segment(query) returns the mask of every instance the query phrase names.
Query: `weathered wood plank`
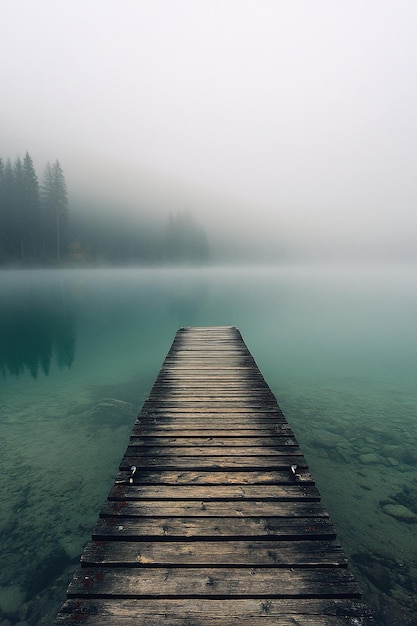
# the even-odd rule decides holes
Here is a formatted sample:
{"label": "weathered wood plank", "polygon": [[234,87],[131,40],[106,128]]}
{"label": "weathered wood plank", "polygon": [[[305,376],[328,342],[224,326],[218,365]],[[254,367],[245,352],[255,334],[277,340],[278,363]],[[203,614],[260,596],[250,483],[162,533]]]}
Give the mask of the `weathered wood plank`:
{"label": "weathered wood plank", "polygon": [[151,400],[156,400],[160,398],[168,399],[171,395],[174,399],[179,400],[189,401],[198,397],[207,401],[216,400],[249,399],[261,401],[266,400],[274,402],[274,397],[271,395],[266,395],[266,391],[261,388],[246,385],[241,387],[227,385],[224,389],[217,383],[210,385],[208,383],[203,387],[203,383],[197,385],[175,384],[175,389],[171,392],[168,385],[166,383],[153,389],[147,397]]}
{"label": "weathered wood plank", "polygon": [[[258,500],[267,501],[320,501],[320,495],[317,487],[310,485],[302,486],[298,484],[284,485],[263,485],[261,490],[258,484],[247,485],[221,484],[216,483],[215,485],[204,484],[203,490],[205,502],[212,500],[229,502],[245,500],[249,502]],[[117,500],[194,500],[201,501],[202,488],[197,484],[192,485],[188,479],[185,484],[179,484],[163,485],[116,484],[112,487],[108,496],[108,501]]]}
{"label": "weathered wood plank", "polygon": [[158,467],[161,469],[178,468],[189,469],[198,469],[211,468],[212,470],[239,469],[244,469],[261,470],[266,468],[273,469],[289,469],[293,465],[303,468],[307,468],[306,462],[303,456],[299,455],[295,455],[255,456],[238,456],[234,458],[231,457],[226,459],[222,456],[215,457],[205,456],[201,456],[177,457],[176,455],[154,456],[132,455],[123,457],[120,465],[120,469],[128,469],[133,465],[139,468],[144,467]]}
{"label": "weathered wood plank", "polygon": [[[134,475],[134,485],[141,485],[256,485],[314,485],[314,480],[307,468],[301,468],[297,469],[301,478],[295,478],[293,474],[289,472],[287,466],[282,470],[273,470],[269,467],[265,470],[246,470],[212,471],[206,468],[195,470],[173,469],[167,470],[144,467],[138,469]],[[116,477],[116,483],[128,484],[131,474],[130,465],[123,471],[119,471]]]}
{"label": "weathered wood plank", "polygon": [[275,458],[291,455],[299,457],[303,455],[297,445],[274,446],[239,446],[196,446],[194,447],[177,445],[171,446],[145,446],[132,439],[126,449],[125,456],[151,456],[155,457],[178,456],[182,458],[189,457],[205,456],[207,458],[218,457],[225,458],[249,456],[259,458],[264,457],[271,457],[271,464]]}
{"label": "weathered wood plank", "polygon": [[[135,437],[140,436],[176,436],[223,437],[234,436],[237,432],[236,427],[225,424],[220,424],[217,422],[214,426],[202,421],[198,423],[182,422],[176,426],[177,422],[168,421],[165,423],[159,423],[156,425],[152,423],[137,423],[132,430],[131,436]],[[239,435],[260,437],[267,438],[273,438],[277,435],[281,436],[292,436],[293,432],[287,424],[283,423],[277,424],[271,424],[258,425],[257,427],[253,424],[246,426],[239,427]]]}
{"label": "weathered wood plank", "polygon": [[134,445],[140,447],[164,447],[178,446],[181,448],[217,447],[227,448],[233,446],[234,449],[248,447],[252,449],[261,447],[263,449],[271,447],[281,449],[284,445],[287,449],[289,446],[298,446],[296,439],[287,435],[274,437],[266,433],[262,436],[237,436],[232,434],[220,436],[202,436],[198,435],[182,436],[176,436],[160,434],[157,436],[153,435],[131,434],[129,445]]}
{"label": "weathered wood plank", "polygon": [[146,402],[144,406],[143,416],[163,413],[170,414],[176,417],[180,413],[191,415],[194,413],[212,415],[221,413],[224,416],[231,414],[238,415],[244,419],[243,413],[250,412],[249,418],[253,418],[259,415],[264,419],[267,417],[275,418],[281,415],[278,411],[275,411],[272,403],[261,404],[256,402],[244,401],[239,402],[215,401],[209,403],[197,401],[193,402],[183,402],[179,401],[170,403],[167,401],[164,407],[164,400],[159,403],[155,402]]}
{"label": "weathered wood plank", "polygon": [[259,406],[263,407],[267,402],[271,407],[275,408],[273,397],[272,399],[262,393],[240,392],[233,392],[228,391],[208,393],[199,393],[197,398],[196,393],[188,389],[187,392],[172,394],[167,393],[163,394],[151,394],[146,402],[146,406],[154,402],[163,407],[166,402],[175,407],[178,404],[186,403],[189,405],[205,403],[214,403],[214,405],[232,403],[238,405],[244,403],[249,406]]}
{"label": "weathered wood plank", "polygon": [[178,410],[162,409],[143,412],[136,421],[137,425],[145,425],[153,423],[157,424],[168,423],[177,425],[180,429],[185,427],[192,428],[197,427],[201,424],[208,423],[207,428],[217,427],[218,428],[232,429],[237,433],[244,429],[283,427],[289,428],[283,415],[275,413],[258,411],[249,414],[244,411],[231,411],[217,410],[214,408],[210,410]]}
{"label": "weathered wood plank", "polygon": [[239,566],[243,565],[249,567],[259,566],[294,567],[347,567],[347,560],[340,545],[335,541],[317,541],[232,541],[142,542],[90,542],[86,547],[81,558],[82,566],[93,566],[97,565],[116,566],[147,567],[156,565],[165,566]]}
{"label": "weathered wood plank", "polygon": [[267,501],[256,500],[235,502],[229,501],[204,500],[204,488],[200,488],[201,496],[201,501],[187,500],[171,501],[157,501],[149,500],[140,502],[127,500],[109,501],[105,502],[100,511],[100,517],[107,517],[116,516],[125,518],[148,517],[171,517],[176,518],[201,517],[212,517],[216,518],[223,517],[243,517],[247,518],[283,517],[287,518],[310,517],[328,517],[328,513],[319,502]]}
{"label": "weathered wood plank", "polygon": [[345,568],[280,568],[278,577],[277,569],[272,567],[252,568],[235,568],[153,567],[151,568],[100,568],[82,568],[75,573],[67,592],[67,597],[107,597],[111,595],[121,598],[152,598],[157,597],[168,598],[231,597],[274,598],[349,597],[360,598],[361,594],[355,579]]}
{"label": "weathered wood plank", "polygon": [[244,355],[237,355],[233,357],[215,357],[205,354],[202,357],[194,356],[190,352],[189,355],[179,358],[175,356],[167,358],[164,362],[162,370],[162,374],[168,373],[181,378],[183,372],[194,374],[197,368],[200,375],[203,372],[213,373],[213,375],[218,375],[219,370],[226,373],[234,374],[243,371],[248,379],[253,380],[253,375],[254,361]]}
{"label": "weathered wood plank", "polygon": [[226,376],[218,377],[214,380],[194,373],[193,377],[175,379],[175,385],[171,385],[169,376],[158,377],[151,390],[151,394],[155,394],[160,393],[165,394],[171,392],[175,394],[180,394],[189,390],[207,393],[218,390],[220,394],[225,393],[246,392],[253,391],[257,393],[264,392],[273,393],[262,376],[251,380],[244,380],[240,377],[229,377],[225,380]]}
{"label": "weathered wood plank", "polygon": [[231,413],[229,417],[222,412],[217,412],[210,413],[204,412],[189,413],[181,412],[175,413],[162,412],[142,415],[136,423],[136,427],[162,429],[165,427],[174,428],[178,425],[178,430],[190,429],[211,430],[215,429],[219,430],[228,431],[235,434],[249,430],[257,430],[258,432],[267,430],[271,432],[274,429],[281,432],[291,433],[291,431],[283,418],[260,414],[249,417],[243,417],[239,421],[239,415]]}
{"label": "weathered wood plank", "polygon": [[260,624],[267,626],[328,626],[369,626],[373,621],[366,607],[360,601],[340,599],[304,599],[301,604],[300,599],[207,599],[199,598],[197,603],[194,599],[121,599],[116,602],[108,600],[83,598],[75,600],[68,600],[64,605],[57,624],[61,626],[73,625],[77,620],[70,621],[72,615],[76,616],[79,622],[86,626],[97,625],[97,615],[100,615],[100,623],[104,626],[160,626],[164,624],[171,626],[256,626]]}
{"label": "weathered wood plank", "polygon": [[92,533],[93,540],[99,541],[116,539],[133,541],[138,540],[146,540],[155,538],[188,540],[197,538],[207,540],[224,538],[239,540],[243,538],[248,538],[261,540],[265,538],[280,540],[313,540],[336,539],[336,533],[330,520],[326,517],[312,518],[296,518],[292,519],[275,517],[261,518],[244,518],[239,517],[225,518],[202,517],[176,518],[154,518],[148,517],[119,520],[114,517],[99,519]]}
{"label": "weathered wood plank", "polygon": [[221,390],[225,390],[232,389],[236,387],[240,389],[267,389],[265,381],[262,376],[258,377],[254,376],[244,375],[240,373],[235,374],[231,371],[213,372],[207,372],[201,373],[197,371],[183,371],[180,376],[175,374],[175,370],[164,370],[156,381],[152,389],[160,389],[170,387],[175,390],[178,384],[178,389],[185,388],[192,388],[209,390],[216,386]]}

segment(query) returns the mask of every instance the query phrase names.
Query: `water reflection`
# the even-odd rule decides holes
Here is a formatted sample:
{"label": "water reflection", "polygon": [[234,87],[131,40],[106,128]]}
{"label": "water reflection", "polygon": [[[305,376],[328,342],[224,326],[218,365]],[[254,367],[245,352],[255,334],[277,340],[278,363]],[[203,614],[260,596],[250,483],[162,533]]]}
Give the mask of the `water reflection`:
{"label": "water reflection", "polygon": [[53,356],[59,368],[71,368],[75,354],[76,335],[75,318],[71,303],[65,292],[65,286],[61,283],[42,283],[35,281],[21,290],[19,284],[3,291],[0,309],[0,371],[4,378],[9,374],[18,377],[26,371],[36,380],[40,372],[48,376]]}

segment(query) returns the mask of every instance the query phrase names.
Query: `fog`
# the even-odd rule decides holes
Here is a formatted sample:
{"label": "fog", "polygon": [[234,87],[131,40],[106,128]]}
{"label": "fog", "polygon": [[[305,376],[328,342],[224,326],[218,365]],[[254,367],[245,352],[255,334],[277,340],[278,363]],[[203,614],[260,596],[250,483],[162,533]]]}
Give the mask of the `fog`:
{"label": "fog", "polygon": [[2,94],[0,149],[3,158],[30,153],[36,163],[59,159],[64,169],[72,204],[164,216],[177,211],[191,211],[204,226],[212,240],[246,245],[247,251],[289,260],[415,260],[417,256],[417,187],[414,169],[417,161],[417,92],[415,73],[417,54],[417,4],[412,0],[314,0],[153,0],[149,2],[133,0],[36,0],[17,0],[3,8],[0,27]]}

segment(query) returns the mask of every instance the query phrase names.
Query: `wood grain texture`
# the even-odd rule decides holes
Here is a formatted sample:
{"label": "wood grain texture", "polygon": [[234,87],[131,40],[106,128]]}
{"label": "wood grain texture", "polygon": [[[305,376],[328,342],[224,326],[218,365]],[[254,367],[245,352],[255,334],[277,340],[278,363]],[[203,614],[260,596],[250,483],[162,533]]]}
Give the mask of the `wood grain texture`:
{"label": "wood grain texture", "polygon": [[264,626],[345,626],[363,626],[373,623],[369,612],[361,602],[349,599],[304,599],[301,607],[299,599],[199,599],[196,603],[195,599],[121,599],[117,602],[104,599],[79,598],[68,600],[63,606],[57,623],[61,626],[78,623],[88,626],[97,625],[97,614],[103,626],[158,626],[165,624],[172,626],[256,626],[260,623]]}
{"label": "wood grain texture", "polygon": [[239,540],[243,538],[250,538],[300,541],[299,540],[335,539],[336,535],[333,525],[329,519],[325,517],[290,518],[270,517],[261,518],[225,517],[145,517],[133,519],[115,516],[111,518],[100,518],[93,529],[92,534],[93,539],[97,541],[108,540],[137,540],[158,538],[176,540],[201,540],[212,541],[220,538]]}
{"label": "wood grain texture", "polygon": [[225,541],[196,541],[168,542],[160,541],[146,542],[142,541],[130,542],[116,542],[112,541],[90,542],[86,547],[81,558],[82,564],[88,566],[106,565],[111,566],[128,566],[132,567],[169,566],[235,566],[257,567],[261,566],[290,567],[347,567],[347,560],[339,543],[333,540],[301,541],[263,541],[255,540]]}
{"label": "wood grain texture", "polygon": [[[199,484],[193,484],[188,481],[184,484],[177,484],[176,480],[173,485],[149,485],[131,484],[125,483],[114,485],[109,492],[108,500],[126,501],[130,500],[137,501],[167,501],[184,500],[189,502],[194,501],[201,501],[203,493],[205,502],[216,501],[224,501],[231,504],[243,501],[248,502],[260,500],[264,502],[271,501],[276,502],[285,501],[294,502],[303,501],[316,502],[320,501],[320,495],[318,490],[315,486],[307,485],[301,487],[297,484],[279,485],[280,484],[263,485],[261,491],[258,485],[254,484],[245,485],[225,484],[204,485],[203,489]],[[215,475],[214,480],[219,477]]]}

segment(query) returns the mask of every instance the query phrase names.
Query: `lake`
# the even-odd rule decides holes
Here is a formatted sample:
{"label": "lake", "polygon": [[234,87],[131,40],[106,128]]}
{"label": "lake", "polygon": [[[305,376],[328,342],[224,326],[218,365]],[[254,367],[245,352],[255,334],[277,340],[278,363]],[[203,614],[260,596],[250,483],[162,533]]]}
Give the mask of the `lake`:
{"label": "lake", "polygon": [[12,270],[0,272],[0,502],[0,618],[33,626],[51,625],[80,555],[111,486],[134,421],[150,389],[178,328],[189,325],[237,325],[298,439],[367,600],[377,612],[379,624],[415,624],[417,581],[417,268],[407,267],[300,267],[92,270]]}

